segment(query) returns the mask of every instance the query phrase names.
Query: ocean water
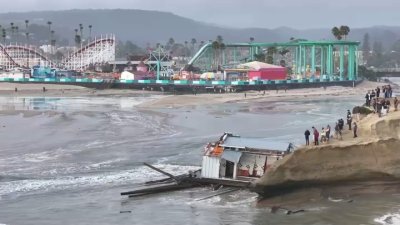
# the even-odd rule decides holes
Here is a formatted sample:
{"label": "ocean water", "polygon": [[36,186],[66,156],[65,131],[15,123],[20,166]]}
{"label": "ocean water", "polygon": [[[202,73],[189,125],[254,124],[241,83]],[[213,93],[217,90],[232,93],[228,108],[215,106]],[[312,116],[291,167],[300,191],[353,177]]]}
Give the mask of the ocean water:
{"label": "ocean water", "polygon": [[212,190],[206,187],[131,199],[120,196],[120,192],[132,190],[143,186],[143,182],[164,177],[160,174],[143,166],[143,162],[150,163],[173,174],[180,174],[200,168],[202,149],[207,142],[216,140],[223,132],[228,131],[243,136],[264,138],[299,145],[303,143],[303,131],[314,126],[320,127],[333,124],[338,119],[345,116],[346,110],[364,101],[363,97],[329,97],[316,99],[305,99],[281,102],[243,102],[204,106],[145,110],[136,107],[142,102],[161,97],[156,95],[138,95],[129,97],[86,97],[82,98],[20,97],[0,97],[0,224],[188,224],[376,224],[398,224],[400,220],[400,196],[385,194],[353,197],[351,203],[345,199],[324,197],[302,205],[303,213],[287,215],[283,212],[272,214],[269,208],[256,206],[257,195],[244,190],[204,200],[200,199],[211,194]]}

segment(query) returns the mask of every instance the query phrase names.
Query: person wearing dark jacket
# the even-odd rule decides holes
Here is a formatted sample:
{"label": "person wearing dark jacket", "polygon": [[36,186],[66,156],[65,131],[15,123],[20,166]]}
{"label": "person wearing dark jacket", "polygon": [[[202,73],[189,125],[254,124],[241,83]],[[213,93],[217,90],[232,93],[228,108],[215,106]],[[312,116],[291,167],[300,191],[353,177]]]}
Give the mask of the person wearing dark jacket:
{"label": "person wearing dark jacket", "polygon": [[365,96],[366,102],[366,106],[369,107],[370,105],[371,99],[371,95],[369,90],[368,92]]}
{"label": "person wearing dark jacket", "polygon": [[309,138],[310,134],[311,134],[309,130],[307,129],[304,134],[305,136],[306,144],[308,147],[309,143]]}
{"label": "person wearing dark jacket", "polygon": [[314,141],[314,145],[319,145],[319,134],[318,130],[314,127],[312,127],[313,129]]}
{"label": "person wearing dark jacket", "polygon": [[349,130],[352,130],[352,126],[351,128],[352,122],[352,116],[350,110],[348,110],[347,115],[347,123],[349,127]]}
{"label": "person wearing dark jacket", "polygon": [[353,128],[354,138],[359,137],[357,135],[357,131],[358,127],[355,121],[353,124]]}
{"label": "person wearing dark jacket", "polygon": [[342,130],[343,130],[344,125],[344,121],[342,118],[338,120],[339,129]]}

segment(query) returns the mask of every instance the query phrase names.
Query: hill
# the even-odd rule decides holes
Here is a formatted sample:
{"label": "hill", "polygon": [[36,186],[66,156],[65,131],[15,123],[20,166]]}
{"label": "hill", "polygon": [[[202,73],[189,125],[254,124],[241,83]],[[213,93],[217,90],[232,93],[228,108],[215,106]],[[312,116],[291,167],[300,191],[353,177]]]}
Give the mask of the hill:
{"label": "hill", "polygon": [[[208,24],[179,16],[166,12],[129,9],[109,9],[105,10],[76,10],[54,11],[42,11],[11,13],[6,13],[0,14],[0,24],[7,27],[12,21],[20,27],[25,27],[24,22],[27,18],[31,24],[41,24],[47,27],[47,21],[52,21],[52,28],[60,38],[66,38],[71,42],[74,37],[74,29],[79,28],[79,24],[83,24],[85,36],[88,36],[88,25],[93,25],[93,34],[100,34],[113,33],[117,35],[118,39],[125,41],[130,40],[139,45],[144,46],[149,43],[166,43],[171,36],[178,42],[190,41],[192,38],[196,38],[198,42],[212,40],[218,35],[222,35],[226,42],[248,42],[250,37],[254,37],[256,41],[263,42],[279,42],[288,41],[290,37],[311,39],[315,40],[328,39],[332,39],[331,28],[300,30],[291,28],[283,27],[273,29],[259,28],[253,28],[239,29],[224,27],[212,24]],[[371,46],[374,41],[378,41],[382,42],[385,49],[391,48],[394,42],[400,39],[400,27],[395,27],[375,26],[375,27],[351,29],[349,39],[361,41],[365,33],[370,33]]]}

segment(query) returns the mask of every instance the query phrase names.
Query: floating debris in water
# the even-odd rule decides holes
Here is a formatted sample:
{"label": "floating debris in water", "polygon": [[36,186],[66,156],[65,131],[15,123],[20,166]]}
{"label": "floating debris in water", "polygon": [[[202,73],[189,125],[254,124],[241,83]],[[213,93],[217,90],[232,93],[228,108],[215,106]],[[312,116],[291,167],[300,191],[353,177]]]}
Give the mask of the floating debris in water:
{"label": "floating debris in water", "polygon": [[128,210],[126,211],[120,211],[120,213],[130,213],[132,212]]}

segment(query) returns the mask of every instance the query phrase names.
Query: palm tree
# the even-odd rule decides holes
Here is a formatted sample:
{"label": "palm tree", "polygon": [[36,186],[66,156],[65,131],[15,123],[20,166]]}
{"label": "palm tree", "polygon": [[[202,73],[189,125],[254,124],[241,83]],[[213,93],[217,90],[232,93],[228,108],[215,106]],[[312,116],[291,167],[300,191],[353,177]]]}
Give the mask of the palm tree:
{"label": "palm tree", "polygon": [[89,41],[91,41],[92,29],[93,26],[91,25],[88,26],[89,30]]}
{"label": "palm tree", "polygon": [[14,24],[12,21],[10,24],[11,35],[10,39],[12,40],[13,39],[14,29]]}
{"label": "palm tree", "polygon": [[29,33],[28,28],[29,24],[29,20],[25,20],[25,28],[26,42],[27,46],[29,43],[28,42],[28,38],[29,34],[28,31]]}
{"label": "palm tree", "polygon": [[75,35],[78,35],[78,29],[74,29],[75,33]]}
{"label": "palm tree", "polygon": [[29,44],[29,33],[27,32],[25,34],[26,38],[26,42],[28,46]]}
{"label": "palm tree", "polygon": [[7,37],[6,31],[5,27],[4,29],[3,27],[2,32],[3,43],[5,46],[6,40],[6,35]]}
{"label": "palm tree", "polygon": [[173,47],[175,43],[175,41],[171,36],[171,39],[170,37],[166,43],[166,45],[165,45],[167,50],[171,50]]}
{"label": "palm tree", "polygon": [[53,22],[49,21],[47,23],[49,30],[49,43],[48,43],[50,46],[51,42],[51,27],[52,23]]}
{"label": "palm tree", "polygon": [[191,40],[192,50],[191,48],[192,52],[192,55],[194,55],[195,47],[196,42],[197,44],[197,40],[194,38],[192,38]]}
{"label": "palm tree", "polygon": [[17,26],[15,26],[16,40],[16,42],[18,42],[19,34],[19,27]]}
{"label": "palm tree", "polygon": [[217,40],[219,43],[223,43],[223,37],[220,35],[217,36]]}
{"label": "palm tree", "polygon": [[215,65],[217,68],[218,69],[220,62],[221,54],[221,50],[224,50],[226,47],[224,43],[223,42],[223,37],[220,35],[218,35],[216,39],[216,41],[212,42],[212,48],[214,49]]}
{"label": "palm tree", "polygon": [[255,54],[254,56],[255,60],[261,62],[265,62],[266,60],[266,55],[265,54],[261,52],[262,53]]}
{"label": "palm tree", "polygon": [[333,35],[337,40],[341,40],[342,38],[342,36],[339,28],[335,26],[336,27],[333,27],[331,31]]}
{"label": "palm tree", "polygon": [[[220,51],[219,54],[220,54],[219,59],[222,60],[222,63],[225,63],[225,56],[224,51],[225,53],[226,45],[224,43],[220,43],[219,50]],[[218,65],[218,70],[220,70],[220,68]],[[221,52],[222,54],[222,59],[221,56]]]}
{"label": "palm tree", "polygon": [[80,35],[82,39],[83,37],[83,24],[79,24]]}
{"label": "palm tree", "polygon": [[277,48],[273,46],[269,47],[267,49],[267,63],[272,64],[273,64],[274,54],[278,53],[277,52]]}
{"label": "palm tree", "polygon": [[341,35],[345,36],[344,37],[344,39],[346,39],[348,34],[349,34],[350,30],[351,29],[347,26],[343,25],[339,28]]}
{"label": "palm tree", "polygon": [[216,66],[217,68],[218,64],[218,52],[220,48],[220,43],[218,41],[214,41],[213,43],[212,41],[212,48],[214,51],[214,66]]}
{"label": "palm tree", "polygon": [[254,37],[250,37],[250,42],[254,42],[255,38]]}
{"label": "palm tree", "polygon": [[185,48],[185,52],[184,50],[185,54],[185,57],[189,56],[188,55],[188,48],[187,44],[188,46],[188,41],[186,41],[184,42]]}
{"label": "palm tree", "polygon": [[281,49],[277,52],[281,55],[280,66],[281,66],[285,67],[286,65],[285,55],[291,51],[286,48],[283,48]]}
{"label": "palm tree", "polygon": [[29,21],[30,20],[25,20],[26,31],[28,31]]}
{"label": "palm tree", "polygon": [[[53,29],[51,32],[51,45],[54,46],[55,46],[55,40],[54,35],[55,31]],[[54,41],[54,45],[53,43]]]}
{"label": "palm tree", "polygon": [[76,36],[75,34],[75,43],[77,47],[80,45],[82,40],[81,41],[81,36],[77,34]]}
{"label": "palm tree", "polygon": [[205,42],[204,41],[200,41],[200,45],[199,48],[203,46],[204,46]]}

